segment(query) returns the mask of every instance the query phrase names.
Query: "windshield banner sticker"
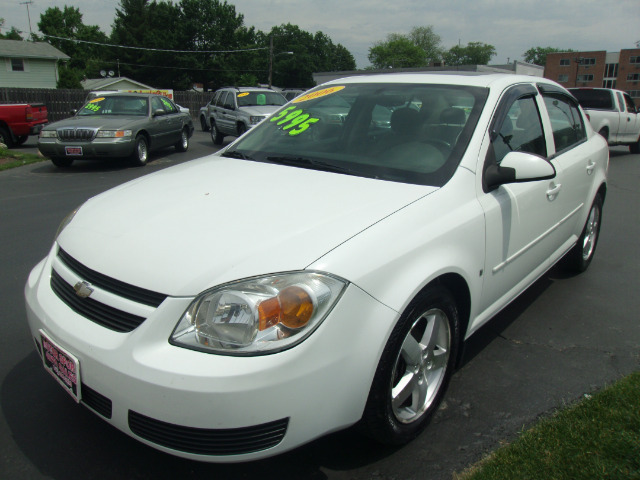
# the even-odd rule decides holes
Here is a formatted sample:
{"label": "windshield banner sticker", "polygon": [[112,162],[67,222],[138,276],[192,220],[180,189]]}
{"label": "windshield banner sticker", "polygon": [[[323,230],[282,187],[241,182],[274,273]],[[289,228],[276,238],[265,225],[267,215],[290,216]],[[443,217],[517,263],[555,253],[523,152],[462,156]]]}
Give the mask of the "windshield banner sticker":
{"label": "windshield banner sticker", "polygon": [[320,90],[301,96],[293,100],[292,103],[299,103],[318,98],[328,95],[332,94],[345,88],[345,86],[337,86]]}
{"label": "windshield banner sticker", "polygon": [[310,115],[305,113],[302,109],[296,109],[296,106],[290,106],[281,111],[278,115],[270,119],[270,122],[277,122],[276,125],[281,126],[283,131],[288,131],[289,136],[295,136],[305,131],[313,124],[319,121],[319,118],[310,117]]}
{"label": "windshield banner sticker", "polygon": [[104,100],[106,98],[102,97],[98,97],[100,98],[96,98],[88,102],[91,103],[97,103]]}
{"label": "windshield banner sticker", "polygon": [[249,92],[241,92],[243,93],[238,93],[237,97],[240,98],[246,96],[250,95],[249,94]]}

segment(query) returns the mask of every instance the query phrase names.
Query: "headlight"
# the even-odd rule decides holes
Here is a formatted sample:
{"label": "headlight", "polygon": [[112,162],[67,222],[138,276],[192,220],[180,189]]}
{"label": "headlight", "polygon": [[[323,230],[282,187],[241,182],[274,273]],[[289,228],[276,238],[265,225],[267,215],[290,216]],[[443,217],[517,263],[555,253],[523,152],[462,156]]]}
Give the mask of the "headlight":
{"label": "headlight", "polygon": [[170,340],[175,345],[207,352],[231,355],[259,355],[283,350],[303,341],[320,325],[340,297],[347,283],[343,280],[325,274],[306,272],[299,272],[264,277],[222,286],[203,293],[193,301],[175,328]]}
{"label": "headlight", "polygon": [[80,208],[80,206],[79,206],[71,212],[63,219],[58,228],[55,235],[54,240],[55,242],[59,236],[66,227],[72,220]]}
{"label": "headlight", "polygon": [[265,116],[250,116],[250,122],[252,125],[256,125],[257,124],[265,118]]}
{"label": "headlight", "polygon": [[96,138],[115,138],[132,137],[132,130],[99,130],[97,133]]}
{"label": "headlight", "polygon": [[57,131],[55,130],[41,130],[39,135],[41,139],[42,138],[57,138]]}

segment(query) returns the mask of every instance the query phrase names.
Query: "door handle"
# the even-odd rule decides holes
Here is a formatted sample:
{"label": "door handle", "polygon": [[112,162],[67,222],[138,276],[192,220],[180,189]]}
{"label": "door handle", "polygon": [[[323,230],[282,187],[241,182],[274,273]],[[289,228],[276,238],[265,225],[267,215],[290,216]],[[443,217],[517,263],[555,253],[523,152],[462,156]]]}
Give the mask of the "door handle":
{"label": "door handle", "polygon": [[552,183],[549,188],[546,192],[547,197],[549,201],[553,201],[557,195],[560,190],[562,186],[561,184],[556,184]]}
{"label": "door handle", "polygon": [[588,176],[589,175],[592,175],[595,168],[597,164],[590,159],[589,158],[588,163],[586,168]]}

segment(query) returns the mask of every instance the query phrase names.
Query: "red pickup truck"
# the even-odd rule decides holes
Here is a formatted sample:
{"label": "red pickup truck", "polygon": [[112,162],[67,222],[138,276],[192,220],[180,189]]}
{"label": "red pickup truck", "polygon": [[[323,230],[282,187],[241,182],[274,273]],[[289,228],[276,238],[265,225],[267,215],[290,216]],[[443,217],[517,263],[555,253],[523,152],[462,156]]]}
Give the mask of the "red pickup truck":
{"label": "red pickup truck", "polygon": [[26,141],[29,135],[37,135],[44,125],[48,123],[47,108],[44,104],[0,104],[0,143],[6,144],[7,148],[22,144]]}

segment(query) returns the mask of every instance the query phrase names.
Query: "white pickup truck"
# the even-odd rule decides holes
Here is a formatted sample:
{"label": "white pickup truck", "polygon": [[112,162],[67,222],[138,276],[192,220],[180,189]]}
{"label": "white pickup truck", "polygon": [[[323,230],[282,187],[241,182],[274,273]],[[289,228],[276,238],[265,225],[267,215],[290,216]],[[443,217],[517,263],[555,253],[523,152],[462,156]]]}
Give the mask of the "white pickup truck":
{"label": "white pickup truck", "polygon": [[609,146],[620,145],[629,145],[631,153],[640,153],[640,114],[629,94],[619,90],[603,88],[570,88],[569,90],[577,99],[587,115],[594,130],[602,135],[608,142]]}

